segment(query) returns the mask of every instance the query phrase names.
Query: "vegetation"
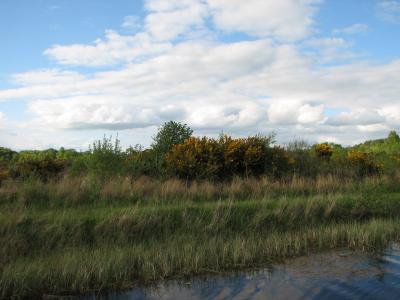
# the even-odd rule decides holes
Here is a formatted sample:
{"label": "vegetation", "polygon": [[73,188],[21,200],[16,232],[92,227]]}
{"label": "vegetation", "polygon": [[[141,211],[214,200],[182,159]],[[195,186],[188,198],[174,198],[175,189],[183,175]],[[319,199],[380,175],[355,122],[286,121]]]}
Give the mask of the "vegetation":
{"label": "vegetation", "polygon": [[[245,138],[233,138],[222,134],[218,139],[193,137],[191,129],[186,125],[170,122],[160,128],[150,149],[137,146],[122,150],[119,140],[105,137],[93,144],[86,153],[67,149],[17,152],[0,147],[0,298],[40,298],[44,295],[60,295],[98,290],[128,288],[135,284],[191,275],[264,265],[290,257],[340,246],[368,250],[384,247],[389,241],[400,240],[400,184],[399,159],[400,139],[393,132],[381,142],[346,147],[327,143],[310,145],[298,140],[285,147],[275,145],[274,136],[253,136]],[[377,144],[382,145],[382,151],[376,151]]]}
{"label": "vegetation", "polygon": [[70,175],[83,175],[88,174],[99,180],[106,180],[115,176],[129,176],[134,177],[149,176],[160,179],[177,178],[192,180],[197,179],[229,180],[236,176],[245,178],[267,176],[274,179],[287,178],[295,176],[311,178],[327,174],[349,178],[395,173],[400,163],[400,138],[393,130],[386,139],[371,141],[352,147],[344,147],[340,145],[327,143],[309,145],[301,141],[295,141],[286,147],[276,146],[273,135],[267,136],[257,135],[244,138],[234,138],[223,134],[217,139],[205,137],[192,137],[193,131],[187,125],[171,121],[161,126],[150,148],[146,149],[139,145],[123,150],[118,138],[106,137],[93,143],[87,152],[77,152],[71,149],[50,149],[42,151],[26,151],[16,152],[6,148],[0,148],[0,182],[10,178],[15,180],[31,178],[39,178],[43,180]]}

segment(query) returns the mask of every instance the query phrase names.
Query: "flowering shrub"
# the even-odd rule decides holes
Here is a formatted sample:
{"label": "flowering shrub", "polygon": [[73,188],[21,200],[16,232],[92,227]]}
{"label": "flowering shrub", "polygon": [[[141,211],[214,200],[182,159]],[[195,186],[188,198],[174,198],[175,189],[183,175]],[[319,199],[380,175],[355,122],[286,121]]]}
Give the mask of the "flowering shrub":
{"label": "flowering shrub", "polygon": [[347,158],[350,163],[355,167],[358,172],[360,176],[368,175],[372,175],[381,173],[383,170],[383,165],[376,163],[373,156],[372,155],[368,153],[355,150],[349,152]]}
{"label": "flowering shrub", "polygon": [[289,164],[289,159],[284,150],[278,147],[271,147],[271,137],[256,136],[236,139],[225,135],[221,137],[217,140],[204,137],[187,139],[184,143],[173,146],[172,150],[166,155],[166,161],[168,170],[173,174],[183,178],[225,178],[235,176],[258,176],[268,173],[272,174],[277,173],[277,169],[286,170]]}
{"label": "flowering shrub", "polygon": [[212,178],[223,177],[224,158],[222,148],[218,141],[204,137],[202,138],[190,138],[181,144],[174,145],[171,150],[166,156],[167,169],[174,174],[182,178]]}
{"label": "flowering shrub", "polygon": [[321,143],[323,144],[317,144],[314,146],[314,150],[317,157],[324,160],[329,161],[333,153],[333,149],[332,148],[329,144],[325,143]]}

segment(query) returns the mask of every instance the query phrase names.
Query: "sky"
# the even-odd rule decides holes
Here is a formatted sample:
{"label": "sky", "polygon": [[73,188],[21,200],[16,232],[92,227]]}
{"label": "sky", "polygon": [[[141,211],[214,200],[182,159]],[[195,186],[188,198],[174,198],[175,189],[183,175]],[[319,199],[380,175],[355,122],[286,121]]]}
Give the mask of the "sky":
{"label": "sky", "polygon": [[296,139],[303,139],[311,143],[324,141],[351,145],[370,139],[386,136],[390,130],[400,130],[400,0],[126,0],[0,0],[0,146],[21,150],[65,147],[85,150],[91,142],[104,136],[119,136],[123,146],[139,144],[148,146],[159,125],[170,120],[186,123],[200,136],[217,136],[222,132],[236,136],[276,133],[278,142],[283,144]]}

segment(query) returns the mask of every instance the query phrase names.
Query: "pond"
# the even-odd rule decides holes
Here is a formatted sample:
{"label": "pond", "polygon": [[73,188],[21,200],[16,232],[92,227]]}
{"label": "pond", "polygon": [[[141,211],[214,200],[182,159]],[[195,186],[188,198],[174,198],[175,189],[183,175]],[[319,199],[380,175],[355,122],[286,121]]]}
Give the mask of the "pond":
{"label": "pond", "polygon": [[127,299],[148,300],[162,299],[167,300],[185,300],[189,299],[198,300],[212,300],[235,299],[239,300],[280,299],[400,299],[400,244],[391,244],[389,248],[379,255],[345,250],[337,250],[289,260],[285,263],[261,270],[255,271],[249,271],[232,274],[215,275],[204,277],[195,277],[189,281],[167,281],[151,287],[137,288],[121,293],[111,293],[106,295],[85,297],[84,299],[110,299],[123,300]]}

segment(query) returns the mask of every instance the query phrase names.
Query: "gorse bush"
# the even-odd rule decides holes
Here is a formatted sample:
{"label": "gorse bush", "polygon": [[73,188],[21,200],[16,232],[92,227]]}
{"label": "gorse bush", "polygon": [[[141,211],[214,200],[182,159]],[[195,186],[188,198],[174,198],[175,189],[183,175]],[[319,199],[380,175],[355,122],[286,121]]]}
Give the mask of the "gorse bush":
{"label": "gorse bush", "polygon": [[325,143],[321,144],[317,144],[314,146],[314,150],[317,157],[323,160],[329,161],[333,153],[333,149],[332,148],[329,144]]}
{"label": "gorse bush", "polygon": [[190,138],[181,144],[174,145],[171,150],[166,156],[166,162],[167,170],[173,175],[175,175],[181,178],[189,179],[198,178],[221,178],[224,173],[224,154],[221,146],[217,140],[205,137],[201,138]]}
{"label": "gorse bush", "polygon": [[267,137],[259,135],[246,138],[241,138],[235,139],[226,135],[222,135],[219,139],[214,139],[205,137],[201,138],[190,138],[181,144],[174,145],[171,150],[166,156],[166,160],[167,168],[170,173],[181,178],[191,179],[200,178],[217,179],[230,178],[234,176],[259,176],[265,174],[269,174],[276,175],[287,171],[290,164],[290,159],[283,149],[278,147],[272,147],[273,140],[272,136]]}
{"label": "gorse bush", "polygon": [[383,170],[383,165],[377,163],[372,155],[367,153],[355,150],[348,152],[348,159],[351,164],[355,167],[359,175],[359,176],[372,175],[380,174]]}
{"label": "gorse bush", "polygon": [[147,176],[164,179],[178,177],[186,180],[199,179],[222,180],[237,177],[253,177],[268,176],[274,178],[287,179],[294,176],[313,178],[330,175],[350,177],[374,176],[383,173],[394,174],[400,166],[400,138],[393,130],[386,139],[371,141],[352,147],[343,147],[337,144],[327,143],[309,145],[303,141],[294,141],[284,148],[275,144],[274,135],[266,136],[259,135],[242,138],[235,138],[223,134],[219,138],[199,137],[192,137],[193,130],[185,124],[171,121],[161,126],[150,148],[146,149],[139,145],[123,150],[118,138],[106,137],[93,143],[88,151],[80,152],[70,149],[52,149],[15,152],[7,148],[0,148],[0,170],[3,174],[2,181],[8,178],[20,179],[37,178],[42,180],[57,179],[63,175],[78,176],[90,175],[91,178],[104,180],[116,176],[127,176],[134,177]]}
{"label": "gorse bush", "polygon": [[33,177],[41,179],[45,181],[56,178],[66,170],[68,165],[68,160],[59,159],[45,158],[43,159],[36,159],[24,160],[16,163],[10,168],[9,173],[10,177],[14,178],[27,179]]}

